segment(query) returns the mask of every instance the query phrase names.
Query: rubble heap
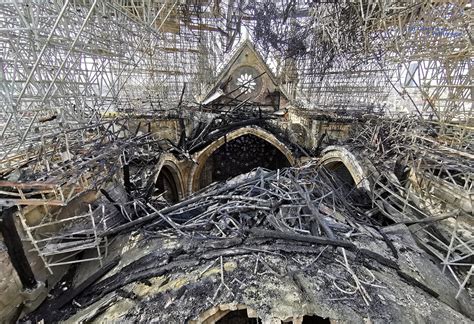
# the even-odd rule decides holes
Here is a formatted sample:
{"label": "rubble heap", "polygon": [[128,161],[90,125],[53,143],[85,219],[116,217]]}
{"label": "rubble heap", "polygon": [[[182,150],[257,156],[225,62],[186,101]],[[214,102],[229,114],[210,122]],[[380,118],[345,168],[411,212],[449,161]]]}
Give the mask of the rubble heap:
{"label": "rubble heap", "polygon": [[416,244],[405,224],[384,223],[380,217],[371,217],[372,203],[369,195],[356,187],[350,187],[326,170],[317,168],[314,161],[303,166],[271,172],[260,169],[224,183],[211,185],[186,200],[116,227],[106,235],[119,234],[108,255],[109,263],[90,276],[91,269],[84,266],[77,268],[69,290],[42,305],[30,318],[37,320],[124,320],[155,321],[172,323],[190,321],[205,322],[206,311],[222,304],[226,310],[241,308],[267,322],[276,319],[284,320],[314,314],[323,318],[359,322],[364,319],[401,322],[431,320],[469,322],[468,316],[473,317],[472,300],[465,291],[456,299],[457,288]]}

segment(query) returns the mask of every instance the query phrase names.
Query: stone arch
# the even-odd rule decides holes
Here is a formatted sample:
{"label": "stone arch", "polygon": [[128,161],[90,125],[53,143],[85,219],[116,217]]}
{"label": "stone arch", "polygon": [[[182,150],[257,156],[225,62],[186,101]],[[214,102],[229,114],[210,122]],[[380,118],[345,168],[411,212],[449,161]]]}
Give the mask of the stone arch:
{"label": "stone arch", "polygon": [[252,135],[261,139],[267,142],[273,146],[285,156],[291,166],[295,165],[296,160],[291,150],[271,133],[257,126],[246,126],[232,131],[222,136],[200,151],[194,154],[193,159],[198,162],[194,164],[190,174],[189,191],[191,193],[199,189],[199,178],[206,162],[211,155],[224,144],[245,135]]}
{"label": "stone arch", "polygon": [[157,188],[162,185],[160,182],[162,179],[167,182],[171,182],[171,190],[176,190],[171,194],[176,195],[175,201],[169,201],[175,203],[184,198],[185,194],[185,190],[182,172],[176,159],[172,154],[164,154],[160,159],[156,167],[157,172],[154,176],[153,182]]}
{"label": "stone arch", "polygon": [[[367,172],[367,167],[365,167],[360,159],[358,159],[355,155],[345,148],[340,146],[330,146],[322,151],[321,157],[318,162],[318,167],[323,166],[328,166],[332,168],[340,167],[341,165],[345,167],[350,174],[353,180],[354,184],[357,188],[363,188],[368,191],[370,191],[369,172]],[[364,161],[364,163],[369,163],[368,161]]]}

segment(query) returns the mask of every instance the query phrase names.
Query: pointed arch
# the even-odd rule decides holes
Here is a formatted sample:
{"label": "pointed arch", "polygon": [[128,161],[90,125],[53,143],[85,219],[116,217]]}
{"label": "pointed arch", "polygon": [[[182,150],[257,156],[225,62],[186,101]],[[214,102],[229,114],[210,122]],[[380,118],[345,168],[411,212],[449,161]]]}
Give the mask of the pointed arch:
{"label": "pointed arch", "polygon": [[272,133],[257,126],[246,126],[232,131],[219,138],[202,150],[194,154],[194,158],[197,163],[192,167],[189,185],[189,192],[193,192],[199,190],[199,180],[205,164],[209,157],[224,144],[245,135],[252,135],[270,144],[282,154],[288,161],[291,166],[295,165],[296,160],[290,148],[274,136]]}
{"label": "pointed arch", "polygon": [[175,157],[171,154],[163,154],[158,163],[156,168],[157,172],[154,179],[155,187],[161,190],[168,188],[170,197],[174,199],[169,203],[175,203],[184,198],[185,194],[185,188],[181,168],[180,170],[179,164]]}
{"label": "pointed arch", "polygon": [[[348,172],[352,178],[354,185],[358,188],[363,188],[370,192],[369,172],[368,174],[367,169],[360,161],[352,152],[341,146],[330,146],[322,151],[321,155],[322,155],[318,162],[318,166],[323,166],[327,167],[331,169],[338,169],[344,172]],[[364,163],[368,163],[366,160]]]}

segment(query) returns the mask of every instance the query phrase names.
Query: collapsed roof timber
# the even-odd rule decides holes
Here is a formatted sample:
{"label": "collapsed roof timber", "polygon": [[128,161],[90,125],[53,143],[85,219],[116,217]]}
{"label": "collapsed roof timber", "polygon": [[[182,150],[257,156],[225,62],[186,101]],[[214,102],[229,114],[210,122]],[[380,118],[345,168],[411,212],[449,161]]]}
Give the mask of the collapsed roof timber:
{"label": "collapsed roof timber", "polygon": [[4,1],[0,5],[1,108],[0,113],[0,321],[82,321],[137,320],[173,323],[239,323],[405,321],[469,322],[474,318],[471,277],[474,271],[473,206],[473,94],[470,80],[472,60],[472,4],[467,0],[445,3],[422,1],[314,1],[122,0],[40,1]]}

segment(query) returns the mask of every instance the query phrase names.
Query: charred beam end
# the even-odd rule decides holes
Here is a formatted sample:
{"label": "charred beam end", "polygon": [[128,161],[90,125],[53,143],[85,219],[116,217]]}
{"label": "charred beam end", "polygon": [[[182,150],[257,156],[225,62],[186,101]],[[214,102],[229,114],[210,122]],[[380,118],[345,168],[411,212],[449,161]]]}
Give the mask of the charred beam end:
{"label": "charred beam end", "polygon": [[398,252],[396,248],[393,243],[392,243],[390,239],[382,230],[378,229],[378,231],[381,235],[389,248],[391,251],[394,257],[397,259],[399,258]]}
{"label": "charred beam end", "polygon": [[423,283],[414,278],[400,270],[396,271],[400,277],[404,279],[407,283],[417,287],[421,289],[435,298],[439,298],[439,294],[427,286]]}
{"label": "charred beam end", "polygon": [[27,258],[24,252],[22,243],[15,225],[14,216],[15,207],[2,210],[2,215],[0,224],[0,228],[11,262],[17,273],[24,289],[33,289],[37,287],[37,282],[31,268]]}
{"label": "charred beam end", "polygon": [[382,265],[389,267],[396,270],[400,269],[398,263],[375,252],[365,249],[360,249],[359,252],[364,256],[368,258],[372,259],[376,261]]}

